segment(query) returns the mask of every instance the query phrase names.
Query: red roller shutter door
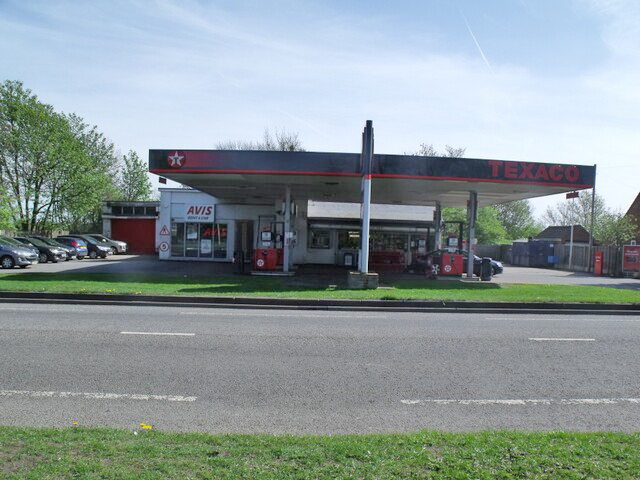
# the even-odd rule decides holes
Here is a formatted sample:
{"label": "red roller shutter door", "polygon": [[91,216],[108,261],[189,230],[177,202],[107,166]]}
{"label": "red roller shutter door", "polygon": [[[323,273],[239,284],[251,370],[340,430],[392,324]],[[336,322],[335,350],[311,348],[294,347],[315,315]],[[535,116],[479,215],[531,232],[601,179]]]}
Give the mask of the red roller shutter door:
{"label": "red roller shutter door", "polygon": [[156,219],[138,219],[132,218],[130,219],[111,219],[111,231],[113,239],[124,241],[128,244],[128,253],[137,254],[155,254],[155,229]]}

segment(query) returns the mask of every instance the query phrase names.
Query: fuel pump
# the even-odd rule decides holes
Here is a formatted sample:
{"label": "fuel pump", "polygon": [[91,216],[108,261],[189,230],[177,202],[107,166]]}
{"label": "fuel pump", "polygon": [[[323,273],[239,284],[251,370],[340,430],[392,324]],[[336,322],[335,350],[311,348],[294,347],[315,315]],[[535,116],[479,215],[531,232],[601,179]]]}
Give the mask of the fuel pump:
{"label": "fuel pump", "polygon": [[272,271],[277,270],[279,266],[282,266],[283,258],[284,232],[284,223],[276,221],[276,215],[262,215],[258,217],[258,222],[256,247],[254,258],[254,268],[257,270],[263,270]]}

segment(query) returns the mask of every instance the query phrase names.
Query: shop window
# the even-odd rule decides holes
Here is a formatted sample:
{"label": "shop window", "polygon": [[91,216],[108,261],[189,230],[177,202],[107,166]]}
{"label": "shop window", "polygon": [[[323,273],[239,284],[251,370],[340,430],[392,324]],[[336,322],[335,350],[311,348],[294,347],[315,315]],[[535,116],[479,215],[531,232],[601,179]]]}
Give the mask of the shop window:
{"label": "shop window", "polygon": [[120,206],[113,206],[111,210],[111,214],[119,216],[122,215],[122,207]]}
{"label": "shop window", "polygon": [[360,231],[350,231],[342,230],[338,232],[338,249],[360,249]]}
{"label": "shop window", "polygon": [[330,234],[330,230],[323,230],[311,229],[309,232],[309,240],[308,244],[309,248],[316,249],[331,249]]}
{"label": "shop window", "polygon": [[143,206],[135,206],[134,209],[134,215],[137,216],[144,216],[145,212],[145,207]]}
{"label": "shop window", "polygon": [[184,243],[185,223],[171,223],[171,256],[176,257],[180,257],[184,256]]}

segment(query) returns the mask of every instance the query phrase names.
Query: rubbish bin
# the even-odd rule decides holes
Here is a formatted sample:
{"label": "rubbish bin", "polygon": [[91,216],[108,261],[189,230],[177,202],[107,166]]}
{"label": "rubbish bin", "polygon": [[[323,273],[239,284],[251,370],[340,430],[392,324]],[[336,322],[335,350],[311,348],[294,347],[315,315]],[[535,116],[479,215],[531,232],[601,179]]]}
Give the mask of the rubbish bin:
{"label": "rubbish bin", "polygon": [[482,281],[491,281],[492,275],[491,258],[487,257],[483,257],[481,263],[481,267],[480,276]]}

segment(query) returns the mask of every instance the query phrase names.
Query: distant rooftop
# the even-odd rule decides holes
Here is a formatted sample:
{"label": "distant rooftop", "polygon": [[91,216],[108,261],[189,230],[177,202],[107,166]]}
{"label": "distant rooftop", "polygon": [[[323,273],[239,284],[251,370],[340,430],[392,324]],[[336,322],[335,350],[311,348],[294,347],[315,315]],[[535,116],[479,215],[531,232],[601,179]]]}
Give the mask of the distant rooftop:
{"label": "distant rooftop", "polygon": [[[562,241],[564,243],[570,242],[571,230],[571,226],[550,226],[545,229],[534,238],[537,240]],[[574,230],[573,241],[576,243],[589,243],[589,233],[582,225],[574,225]]]}

